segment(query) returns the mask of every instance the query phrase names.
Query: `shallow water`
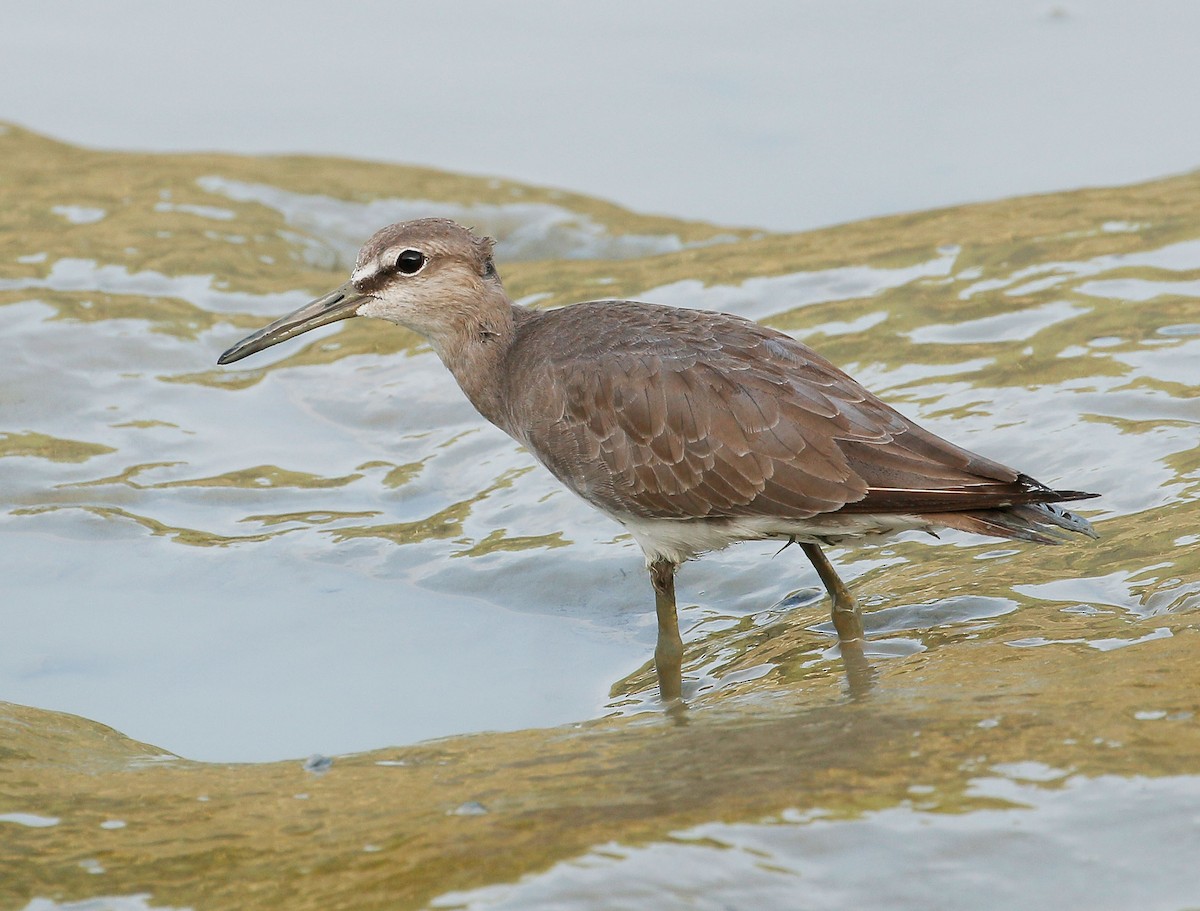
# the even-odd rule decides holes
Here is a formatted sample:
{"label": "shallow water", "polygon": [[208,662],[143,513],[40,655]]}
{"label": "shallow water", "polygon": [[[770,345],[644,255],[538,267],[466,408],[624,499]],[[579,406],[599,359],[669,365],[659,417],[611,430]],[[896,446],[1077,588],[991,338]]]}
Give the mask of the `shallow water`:
{"label": "shallow water", "polygon": [[[4,643],[0,661],[0,783],[0,898],[7,908],[112,895],[120,907],[277,907],[283,873],[305,884],[290,904],[414,907],[591,907],[619,879],[625,907],[820,907],[835,903],[961,905],[1047,892],[1055,872],[1033,860],[1061,849],[1125,875],[1111,894],[1172,908],[1200,902],[1200,881],[1180,868],[1197,839],[1196,613],[1200,600],[1194,504],[1200,479],[1200,178],[1033,198],[867,222],[805,235],[765,235],[632,214],[592,199],[436,172],[337,160],[106,154],[75,149],[13,128],[1,135],[0,176],[23,191],[0,215],[0,475]],[[505,436],[482,422],[426,347],[397,328],[361,320],[310,335],[226,370],[214,358],[248,331],[342,281],[354,245],[378,223],[423,212],[458,215],[499,236],[501,269],[513,297],[541,306],[612,295],[738,312],[794,333],[935,431],[1051,483],[1105,494],[1082,505],[1102,540],[1046,549],[949,534],[833,551],[833,559],[868,608],[870,674],[844,673],[815,575],[795,552],[746,544],[686,566],[678,580],[690,709],[681,727],[662,717],[653,688],[651,596],[636,545],[558,486]],[[1078,880],[1078,894],[1099,907],[1101,876]],[[337,755],[328,772],[304,771],[303,756]],[[904,871],[928,865],[916,886]]]}
{"label": "shallow water", "polygon": [[[1158,907],[1189,907],[1196,899],[1195,849],[1200,830],[1200,780],[1194,777],[1068,777],[1064,771],[1028,763],[968,783],[971,797],[996,801],[996,807],[965,813],[943,813],[921,807],[933,788],[915,783],[901,806],[867,812],[852,820],[830,820],[821,811],[788,811],[770,822],[709,823],[672,833],[668,839],[636,848],[610,842],[521,882],[440,897],[430,907],[498,911],[585,907],[594,896],[606,895],[607,907],[658,909],[838,909],[847,907],[1012,909],[1017,908],[1062,908],[1123,909],[1147,907],[1148,877],[1156,878],[1152,891]],[[1050,866],[1052,874],[1032,888],[1030,870]]]}

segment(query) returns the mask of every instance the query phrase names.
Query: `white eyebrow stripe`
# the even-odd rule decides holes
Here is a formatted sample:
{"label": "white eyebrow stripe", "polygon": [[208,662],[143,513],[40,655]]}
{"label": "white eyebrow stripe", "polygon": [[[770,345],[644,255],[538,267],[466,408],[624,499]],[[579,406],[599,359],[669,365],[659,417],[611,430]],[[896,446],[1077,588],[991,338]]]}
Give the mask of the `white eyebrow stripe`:
{"label": "white eyebrow stripe", "polygon": [[357,283],[362,282],[375,277],[380,271],[377,263],[370,263],[359,268],[354,271],[351,277],[352,282]]}

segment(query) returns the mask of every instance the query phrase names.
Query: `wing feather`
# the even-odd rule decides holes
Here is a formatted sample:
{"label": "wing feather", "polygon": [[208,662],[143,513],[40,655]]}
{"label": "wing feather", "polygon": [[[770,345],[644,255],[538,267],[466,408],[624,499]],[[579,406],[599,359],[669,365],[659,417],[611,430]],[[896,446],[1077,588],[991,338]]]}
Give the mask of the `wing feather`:
{"label": "wing feather", "polygon": [[728,314],[611,301],[587,303],[525,317],[506,364],[510,407],[507,430],[522,442],[564,483],[602,510],[648,518],[753,517],[807,518],[824,512],[915,513],[994,508],[1052,499],[1053,491],[1004,466],[942,440],[895,411],[806,346],[781,333]]}

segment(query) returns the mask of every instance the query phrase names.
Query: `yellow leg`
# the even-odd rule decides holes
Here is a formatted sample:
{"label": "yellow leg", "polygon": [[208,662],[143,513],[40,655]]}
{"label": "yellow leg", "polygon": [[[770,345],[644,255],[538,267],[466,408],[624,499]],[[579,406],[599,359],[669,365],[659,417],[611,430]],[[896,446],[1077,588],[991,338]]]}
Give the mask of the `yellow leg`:
{"label": "yellow leg", "polygon": [[813,543],[802,543],[801,547],[812,563],[832,600],[831,617],[841,643],[861,642],[865,639],[861,616],[861,611],[857,603],[817,544]]}
{"label": "yellow leg", "polygon": [[681,699],[683,645],[679,630],[676,606],[674,580],[677,564],[664,560],[658,560],[649,566],[650,577],[655,593],[658,628],[658,635],[655,653],[655,667],[658,679],[661,698],[665,704]]}

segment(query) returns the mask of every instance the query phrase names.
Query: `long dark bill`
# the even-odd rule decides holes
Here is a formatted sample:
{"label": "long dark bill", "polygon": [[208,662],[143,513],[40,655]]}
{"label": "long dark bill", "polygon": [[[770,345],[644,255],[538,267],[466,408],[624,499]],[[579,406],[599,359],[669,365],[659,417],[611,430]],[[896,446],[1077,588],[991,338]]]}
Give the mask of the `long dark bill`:
{"label": "long dark bill", "polygon": [[317,327],[356,316],[358,307],[371,298],[355,288],[352,283],[348,283],[279,319],[243,339],[222,354],[216,363],[223,365],[231,363]]}

